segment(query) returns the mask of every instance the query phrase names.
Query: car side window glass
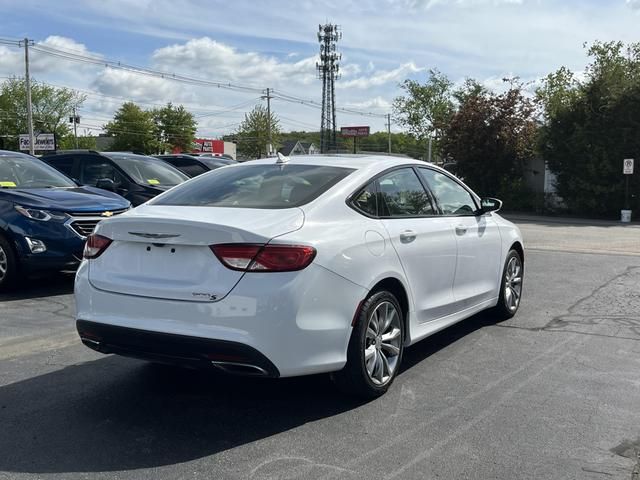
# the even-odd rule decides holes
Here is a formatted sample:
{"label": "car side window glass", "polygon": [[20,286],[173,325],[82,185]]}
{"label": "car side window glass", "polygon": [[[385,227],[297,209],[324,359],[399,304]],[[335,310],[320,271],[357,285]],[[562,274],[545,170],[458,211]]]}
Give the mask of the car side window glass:
{"label": "car side window glass", "polygon": [[436,213],[429,196],[416,174],[412,168],[402,168],[388,173],[382,176],[378,179],[378,183],[383,203],[383,216],[399,217],[414,216],[435,215]]}
{"label": "car side window glass", "polygon": [[362,189],[356,196],[352,202],[356,209],[357,209],[368,215],[374,216],[378,216],[378,205],[379,197],[376,191],[376,187],[375,182],[372,182]]}
{"label": "car side window glass", "polygon": [[82,158],[80,162],[80,183],[87,185],[96,186],[98,180],[111,179],[118,187],[123,183],[123,179],[120,173],[114,167],[109,160],[102,158]]}
{"label": "car side window glass", "polygon": [[194,161],[186,159],[180,159],[180,164],[175,166],[191,177],[196,176],[208,171],[205,167]]}
{"label": "car side window glass", "polygon": [[72,176],[73,167],[74,159],[69,156],[61,156],[56,158],[50,159],[45,157],[44,161],[47,161],[55,168],[62,172],[68,176]]}
{"label": "car side window glass", "polygon": [[444,215],[452,215],[456,216],[465,215],[474,215],[477,210],[477,206],[471,194],[457,182],[445,175],[432,169],[424,168],[418,168],[421,174],[429,186],[439,205]]}

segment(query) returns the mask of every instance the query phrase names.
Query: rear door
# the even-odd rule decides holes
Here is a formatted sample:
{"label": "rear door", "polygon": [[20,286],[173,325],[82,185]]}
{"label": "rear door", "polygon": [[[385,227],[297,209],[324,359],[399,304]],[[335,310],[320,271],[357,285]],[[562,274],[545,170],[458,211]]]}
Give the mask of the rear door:
{"label": "rear door", "polygon": [[418,170],[426,181],[436,200],[443,215],[443,220],[448,222],[457,242],[457,259],[455,271],[454,294],[458,310],[463,310],[496,297],[498,293],[501,263],[502,242],[498,226],[490,214],[477,215],[479,206],[470,192],[454,178],[432,169],[420,167]]}
{"label": "rear door", "polygon": [[412,167],[404,167],[385,174],[378,178],[378,186],[383,205],[382,221],[391,239],[391,242],[399,257],[409,283],[414,299],[418,322],[426,322],[451,314],[454,301],[453,289],[456,261],[456,240],[448,219],[439,216],[435,204]]}

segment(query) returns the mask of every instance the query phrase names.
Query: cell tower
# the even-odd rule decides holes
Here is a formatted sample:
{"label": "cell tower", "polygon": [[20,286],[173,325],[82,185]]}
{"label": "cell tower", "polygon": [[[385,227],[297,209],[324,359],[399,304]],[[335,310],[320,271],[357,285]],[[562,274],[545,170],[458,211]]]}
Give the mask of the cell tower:
{"label": "cell tower", "polygon": [[329,24],[319,25],[317,37],[320,44],[320,61],[316,63],[318,78],[322,80],[322,104],[320,140],[320,149],[321,153],[325,153],[329,151],[335,151],[337,146],[336,137],[335,85],[334,87],[335,80],[339,79],[339,63],[342,55],[336,52],[336,42],[343,37],[337,25]]}

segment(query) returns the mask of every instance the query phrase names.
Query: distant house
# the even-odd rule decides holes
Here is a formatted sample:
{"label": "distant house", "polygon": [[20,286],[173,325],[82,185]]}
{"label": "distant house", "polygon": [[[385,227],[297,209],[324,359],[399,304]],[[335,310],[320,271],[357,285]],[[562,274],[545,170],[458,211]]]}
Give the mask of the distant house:
{"label": "distant house", "polygon": [[320,152],[312,142],[300,142],[306,153],[307,154],[316,154]]}
{"label": "distant house", "polygon": [[286,141],[278,151],[286,156],[297,155],[313,154],[317,154],[318,150],[313,143],[309,142],[291,141]]}

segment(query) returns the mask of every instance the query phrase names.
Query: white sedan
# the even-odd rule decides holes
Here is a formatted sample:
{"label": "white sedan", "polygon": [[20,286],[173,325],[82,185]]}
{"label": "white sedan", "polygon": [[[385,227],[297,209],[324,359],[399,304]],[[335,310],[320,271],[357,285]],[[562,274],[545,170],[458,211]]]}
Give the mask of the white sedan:
{"label": "white sedan", "polygon": [[400,368],[404,348],[478,312],[492,307],[496,320],[514,316],[521,300],[524,268],[523,242],[518,228],[497,214],[501,201],[480,198],[454,176],[430,164],[403,158],[372,156],[311,156],[261,160],[221,168],[186,182],[131,211],[101,222],[86,243],[83,261],[76,276],[77,329],[84,344],[96,350],[180,365],[214,367],[230,373],[282,377],[331,372],[337,386],[364,397],[380,396],[389,388]]}

